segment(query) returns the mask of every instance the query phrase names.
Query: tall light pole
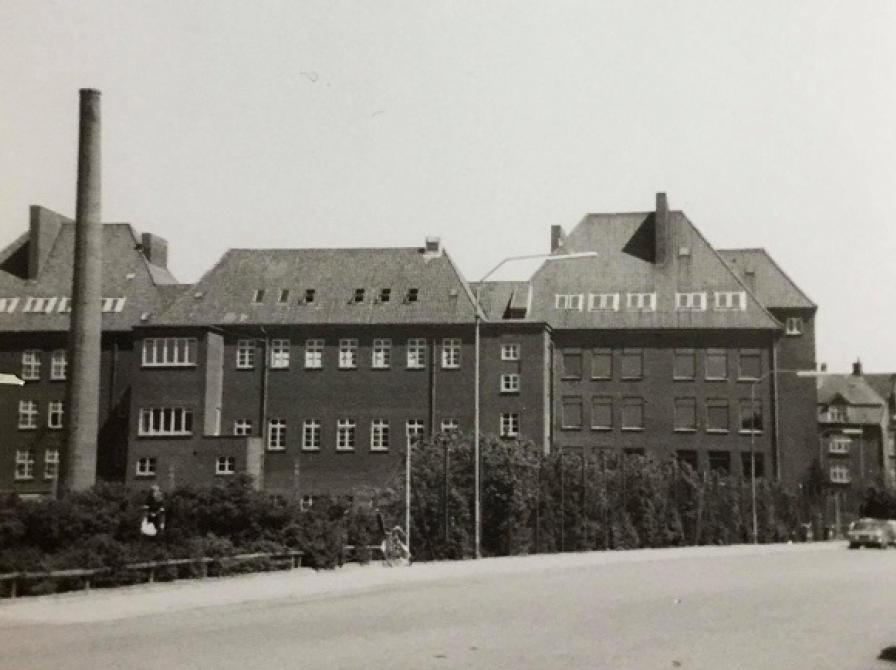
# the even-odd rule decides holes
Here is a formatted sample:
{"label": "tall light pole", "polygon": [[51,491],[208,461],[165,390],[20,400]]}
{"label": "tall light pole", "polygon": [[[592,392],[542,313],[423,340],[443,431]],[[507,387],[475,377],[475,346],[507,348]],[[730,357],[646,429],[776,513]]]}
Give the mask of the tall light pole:
{"label": "tall light pole", "polygon": [[480,357],[481,285],[502,266],[509,261],[530,260],[538,260],[551,261],[593,257],[597,256],[597,252],[583,252],[561,255],[543,254],[512,256],[504,258],[476,282],[475,289],[474,321],[475,325],[474,346],[474,530],[475,558],[481,558],[481,498],[480,475]]}

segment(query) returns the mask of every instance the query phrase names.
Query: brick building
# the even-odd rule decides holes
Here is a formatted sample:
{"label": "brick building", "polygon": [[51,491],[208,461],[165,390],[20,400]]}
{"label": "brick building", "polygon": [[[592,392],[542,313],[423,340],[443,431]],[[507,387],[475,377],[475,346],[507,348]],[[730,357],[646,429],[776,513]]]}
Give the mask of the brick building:
{"label": "brick building", "polygon": [[[65,441],[65,390],[67,374],[67,352],[74,241],[74,222],[41,206],[31,206],[29,229],[0,252],[0,372],[17,376],[25,382],[23,386],[0,385],[0,493],[14,492],[25,496],[47,494],[55,490]],[[167,243],[155,235],[138,233],[130,224],[104,224],[104,265],[103,269],[101,387],[99,400],[98,475],[105,479],[123,479],[127,444],[133,347],[132,327],[162,310],[181,287],[167,269]]]}

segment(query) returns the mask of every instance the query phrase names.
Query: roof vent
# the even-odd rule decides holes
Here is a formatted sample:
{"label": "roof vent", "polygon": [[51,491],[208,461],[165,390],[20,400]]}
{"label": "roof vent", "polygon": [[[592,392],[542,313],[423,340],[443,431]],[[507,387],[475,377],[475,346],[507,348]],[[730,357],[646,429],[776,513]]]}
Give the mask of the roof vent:
{"label": "roof vent", "polygon": [[437,255],[441,253],[441,241],[439,237],[435,236],[427,236],[425,239],[425,253],[429,255]]}
{"label": "roof vent", "polygon": [[449,296],[453,298],[459,297],[458,296],[458,291],[456,288],[453,288],[449,289]]}
{"label": "roof vent", "polygon": [[679,249],[679,254],[678,252],[679,257],[690,257],[691,255],[691,251],[689,247],[687,246],[681,246]]}

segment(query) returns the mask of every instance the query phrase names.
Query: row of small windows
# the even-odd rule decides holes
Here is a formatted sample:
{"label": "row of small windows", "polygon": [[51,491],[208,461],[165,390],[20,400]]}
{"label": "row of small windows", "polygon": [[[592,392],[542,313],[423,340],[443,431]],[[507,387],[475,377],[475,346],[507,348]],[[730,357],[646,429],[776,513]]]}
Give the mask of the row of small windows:
{"label": "row of small windows", "polygon": [[[54,312],[59,313],[71,313],[71,301],[69,297],[37,297],[27,296],[22,304],[22,312],[27,313],[50,314]],[[101,299],[101,309],[103,313],[121,313],[126,303],[126,297],[110,297]],[[14,313],[18,307],[21,301],[19,297],[0,297],[0,313]]]}
{"label": "row of small windows", "polygon": [[[373,300],[377,303],[392,303],[393,293],[391,288],[385,287],[378,290],[369,292],[366,288],[360,287],[354,289],[348,297],[348,303],[363,303],[368,296],[374,296]],[[317,298],[317,289],[309,288],[304,290],[297,302],[301,304],[313,304]],[[404,303],[414,303],[418,301],[420,294],[420,288],[412,287],[406,290],[404,297]],[[290,289],[282,288],[276,291],[276,304],[289,304],[291,295]],[[267,293],[266,289],[255,289],[252,294],[251,303],[256,304],[264,304]]]}
{"label": "row of small windows", "polygon": [[[585,419],[585,400],[579,396],[563,396],[561,403],[561,428],[567,430],[580,430],[589,424],[592,431],[611,431],[617,424],[624,431],[644,431],[646,401],[640,397],[625,397],[618,399],[611,396],[592,396],[590,406],[590,423]],[[726,433],[730,431],[731,410],[729,400],[724,398],[708,398],[703,405],[702,423],[707,433]],[[695,432],[700,429],[697,398],[673,398],[674,412],[673,429],[677,432]],[[763,410],[761,400],[738,400],[737,430],[744,434],[759,433],[763,431]]]}
{"label": "row of small windows", "polygon": [[[135,475],[138,477],[155,477],[157,472],[157,458],[148,456],[138,458],[135,464]],[[236,473],[236,456],[217,456],[215,463],[215,475],[231,475]]]}
{"label": "row of small windows", "polygon": [[[581,293],[573,294],[555,294],[555,308],[560,310],[583,311],[587,305],[587,311],[620,311],[622,293],[591,293],[587,294]],[[744,311],[746,307],[746,293],[742,291],[715,291],[713,295],[713,309],[717,311]],[[674,306],[676,311],[706,311],[708,303],[708,292],[676,292]],[[625,293],[625,308],[628,310],[654,312],[657,308],[657,294],[653,292]]]}
{"label": "row of small windows", "polygon": [[[20,400],[18,407],[18,428],[24,430],[33,430],[39,428],[39,410],[38,403],[33,400]],[[51,429],[63,429],[64,403],[60,401],[51,401],[47,403],[46,426]]]}
{"label": "row of small windows", "polygon": [[[704,379],[714,381],[727,380],[729,376],[729,358],[727,349],[707,349],[701,353],[695,349],[684,348],[673,350],[673,380],[696,380],[698,373],[698,359],[702,358],[704,370]],[[621,379],[626,380],[642,379],[645,375],[644,352],[641,348],[624,348],[619,351],[618,357]],[[737,353],[737,379],[755,381],[761,378],[763,373],[761,351],[757,349],[739,349]],[[614,350],[607,348],[598,348],[590,351],[590,379],[610,380],[614,378]],[[562,351],[562,369],[561,374],[563,379],[581,379],[584,374],[584,352],[576,350]]]}
{"label": "row of small windows", "polygon": [[[24,350],[22,356],[21,379],[28,381],[36,381],[41,379],[41,371],[43,363],[43,352],[39,350]],[[65,380],[67,375],[67,352],[63,348],[50,352],[50,363],[49,376],[50,380]]]}
{"label": "row of small windows", "polygon": [[[412,338],[407,340],[405,351],[405,364],[407,369],[424,369],[427,364],[427,341],[422,338]],[[387,369],[393,366],[392,340],[387,338],[375,338],[371,347],[371,367],[375,369]],[[354,369],[359,367],[359,339],[343,338],[338,341],[338,369]],[[442,369],[456,369],[460,367],[461,359],[461,340],[457,338],[444,338],[441,342],[440,360]],[[291,359],[291,342],[287,339],[273,339],[270,345],[270,368],[275,369],[286,369],[290,367]],[[309,369],[322,369],[324,365],[324,355],[325,341],[321,339],[310,339],[305,342],[304,351],[304,368]],[[256,340],[239,340],[237,344],[236,357],[236,368],[241,369],[251,369],[255,368],[257,345]]]}
{"label": "row of small windows", "polygon": [[[15,451],[15,457],[14,480],[21,481],[33,480],[35,477],[35,469],[36,461],[34,451],[29,449]],[[57,478],[59,463],[59,451],[56,449],[47,449],[44,453],[44,464],[43,475],[44,479],[51,480]]]}

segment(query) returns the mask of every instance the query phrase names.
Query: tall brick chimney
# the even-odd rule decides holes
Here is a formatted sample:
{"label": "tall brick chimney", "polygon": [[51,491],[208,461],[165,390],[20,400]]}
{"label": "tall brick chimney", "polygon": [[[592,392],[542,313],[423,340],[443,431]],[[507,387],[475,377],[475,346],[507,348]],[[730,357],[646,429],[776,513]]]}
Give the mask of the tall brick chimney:
{"label": "tall brick chimney", "polygon": [[664,265],[668,257],[670,240],[668,203],[666,193],[662,192],[656,194],[655,223],[655,265]]}
{"label": "tall brick chimney", "polygon": [[860,359],[857,358],[855,362],[853,363],[852,368],[852,376],[863,376],[863,367]]}
{"label": "tall brick chimney", "polygon": [[101,331],[102,266],[101,181],[101,135],[100,92],[92,89],[80,89],[78,168],[75,229],[75,250],[69,343],[69,378],[66,408],[68,431],[68,442],[64,462],[63,491],[80,491],[95,485],[96,477]]}

